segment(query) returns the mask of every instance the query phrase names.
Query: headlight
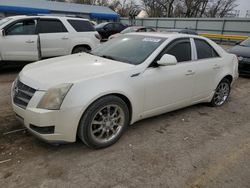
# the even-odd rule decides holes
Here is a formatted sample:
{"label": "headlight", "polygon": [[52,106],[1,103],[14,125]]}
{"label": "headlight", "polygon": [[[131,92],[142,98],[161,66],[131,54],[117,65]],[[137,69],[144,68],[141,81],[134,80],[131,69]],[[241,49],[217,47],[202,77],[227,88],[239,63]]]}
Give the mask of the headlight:
{"label": "headlight", "polygon": [[61,84],[48,90],[39,103],[37,107],[37,108],[41,108],[51,110],[59,110],[64,99],[68,92],[72,86],[74,84]]}

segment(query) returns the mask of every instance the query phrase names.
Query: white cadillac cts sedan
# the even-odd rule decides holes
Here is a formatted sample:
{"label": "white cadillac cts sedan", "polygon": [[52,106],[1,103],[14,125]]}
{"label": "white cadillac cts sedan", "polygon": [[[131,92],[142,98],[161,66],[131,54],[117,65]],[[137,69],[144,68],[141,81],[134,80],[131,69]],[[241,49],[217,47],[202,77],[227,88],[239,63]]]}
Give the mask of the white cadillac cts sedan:
{"label": "white cadillac cts sedan", "polygon": [[121,137],[128,125],[142,119],[164,113],[198,103],[209,103],[215,107],[223,105],[229,97],[231,85],[238,78],[238,62],[236,56],[229,54],[211,40],[198,36],[177,34],[143,33],[133,33],[118,37],[101,45],[90,54],[83,53],[41,61],[25,66],[13,84],[12,91],[12,105],[18,119],[35,135],[44,140],[56,143],[76,141],[77,136],[88,146],[94,148],[102,148],[112,145]]}

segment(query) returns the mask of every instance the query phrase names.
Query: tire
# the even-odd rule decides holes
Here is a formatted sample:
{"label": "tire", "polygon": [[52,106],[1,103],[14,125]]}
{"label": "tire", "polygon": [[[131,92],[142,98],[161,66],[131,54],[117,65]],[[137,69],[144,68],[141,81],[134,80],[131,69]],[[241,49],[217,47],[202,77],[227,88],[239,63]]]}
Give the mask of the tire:
{"label": "tire", "polygon": [[78,136],[88,147],[96,149],[104,148],[112,145],[118,141],[126,129],[129,123],[129,111],[127,106],[125,102],[119,97],[110,95],[99,99],[92,104],[86,111],[82,117],[78,129]]}
{"label": "tire", "polygon": [[92,51],[88,48],[83,46],[78,46],[80,47],[75,47],[72,52],[72,54],[80,53],[84,52],[88,52]]}
{"label": "tire", "polygon": [[215,93],[210,103],[211,106],[214,107],[219,107],[225,104],[227,101],[229,97],[231,89],[231,83],[228,79],[224,78],[219,84],[216,89],[215,92]]}

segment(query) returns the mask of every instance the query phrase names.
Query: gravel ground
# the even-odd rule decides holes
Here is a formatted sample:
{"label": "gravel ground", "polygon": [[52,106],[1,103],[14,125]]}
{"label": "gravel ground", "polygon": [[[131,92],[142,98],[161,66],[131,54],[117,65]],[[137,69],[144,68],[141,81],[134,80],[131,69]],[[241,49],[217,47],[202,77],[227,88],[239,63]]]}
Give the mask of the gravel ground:
{"label": "gravel ground", "polygon": [[136,187],[168,187],[172,188],[195,187],[233,188],[237,187],[244,188],[250,187],[250,88],[250,78],[239,78],[233,88],[229,102],[221,108],[212,108],[205,105],[197,105],[141,121],[131,126],[118,143],[106,149],[94,150],[89,149],[80,142],[64,145],[54,146],[44,143],[26,132],[21,132],[5,135],[6,132],[22,128],[15,118],[10,105],[10,86],[20,69],[12,68],[0,71],[0,187],[33,187],[49,188],[60,187],[113,187],[117,188]]}

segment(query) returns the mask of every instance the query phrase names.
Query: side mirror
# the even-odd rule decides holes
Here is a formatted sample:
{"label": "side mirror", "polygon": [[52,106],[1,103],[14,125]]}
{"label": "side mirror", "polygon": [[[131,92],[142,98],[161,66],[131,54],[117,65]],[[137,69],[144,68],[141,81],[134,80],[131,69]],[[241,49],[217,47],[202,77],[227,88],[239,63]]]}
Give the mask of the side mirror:
{"label": "side mirror", "polygon": [[3,28],[0,32],[1,37],[2,36],[5,36],[5,30]]}
{"label": "side mirror", "polygon": [[177,60],[175,56],[168,54],[164,54],[158,62],[157,60],[157,64],[161,66],[175,65],[177,64]]}

